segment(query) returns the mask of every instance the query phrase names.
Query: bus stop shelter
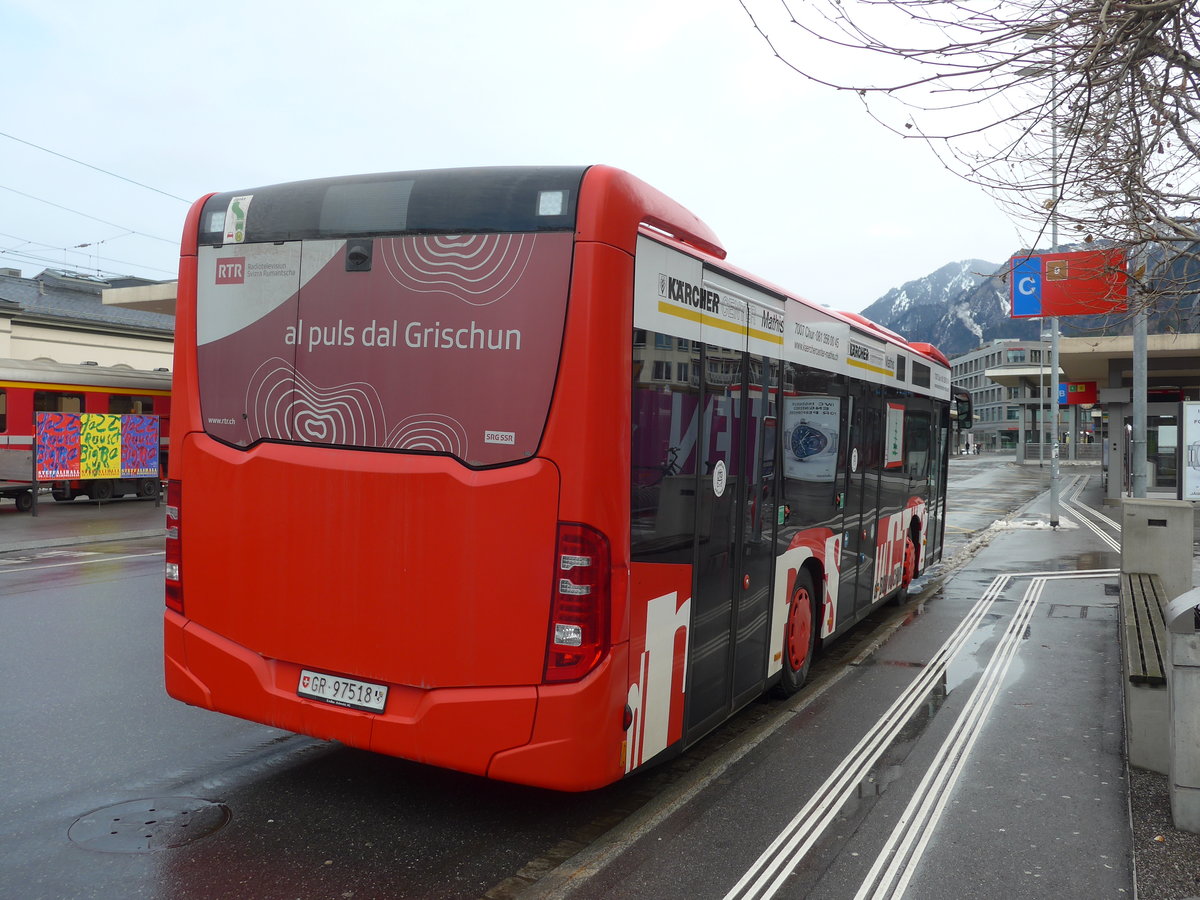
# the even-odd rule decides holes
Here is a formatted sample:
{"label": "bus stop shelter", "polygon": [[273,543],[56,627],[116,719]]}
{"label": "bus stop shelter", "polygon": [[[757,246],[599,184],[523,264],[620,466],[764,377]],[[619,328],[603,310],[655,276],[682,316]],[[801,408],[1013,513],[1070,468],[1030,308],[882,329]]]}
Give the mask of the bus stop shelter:
{"label": "bus stop shelter", "polygon": [[[1133,336],[1060,338],[1060,383],[1096,384],[1096,403],[1063,407],[1067,414],[1059,420],[1060,458],[1066,460],[1096,458],[1095,452],[1081,451],[1080,434],[1090,431],[1102,445],[1101,459],[1107,468],[1107,498],[1119,499],[1127,490],[1129,427],[1132,415]],[[1147,344],[1148,397],[1147,426],[1148,493],[1175,497],[1178,473],[1178,420],[1180,400],[1200,400],[1200,334],[1150,334]],[[1034,366],[989,369],[986,376],[1007,388],[1038,383],[1046,372]],[[1090,418],[1094,427],[1087,429],[1085,417]]]}

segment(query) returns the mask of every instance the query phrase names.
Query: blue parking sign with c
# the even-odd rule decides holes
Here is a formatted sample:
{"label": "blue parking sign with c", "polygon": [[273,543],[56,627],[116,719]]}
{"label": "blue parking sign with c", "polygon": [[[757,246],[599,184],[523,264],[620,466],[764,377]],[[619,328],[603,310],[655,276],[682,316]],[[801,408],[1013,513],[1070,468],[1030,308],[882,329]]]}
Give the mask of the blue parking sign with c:
{"label": "blue parking sign with c", "polygon": [[1042,257],[1029,257],[1015,260],[1012,272],[1012,313],[1013,317],[1026,316],[1042,316]]}

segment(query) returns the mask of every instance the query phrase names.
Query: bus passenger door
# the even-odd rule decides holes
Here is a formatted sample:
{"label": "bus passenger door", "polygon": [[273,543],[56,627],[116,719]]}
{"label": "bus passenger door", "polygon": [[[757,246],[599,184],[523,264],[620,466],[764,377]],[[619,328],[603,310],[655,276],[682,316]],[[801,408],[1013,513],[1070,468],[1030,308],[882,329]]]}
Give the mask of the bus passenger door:
{"label": "bus passenger door", "polygon": [[738,555],[740,512],[744,504],[744,418],[746,409],[743,368],[747,359],[744,352],[705,343],[701,366],[702,414],[697,447],[698,482],[694,575],[695,592],[689,654],[689,678],[687,690],[686,736],[689,740],[724,719],[731,709],[734,645],[732,639],[735,626],[734,580]]}
{"label": "bus passenger door", "polygon": [[940,559],[944,539],[949,443],[951,433],[948,406],[933,414],[930,454],[929,477],[929,488],[927,506],[928,524],[926,528],[926,552],[921,565],[922,570]]}
{"label": "bus passenger door", "polygon": [[880,454],[882,438],[879,401],[872,386],[861,382],[852,382],[849,389],[851,406],[845,505],[842,583],[839,604],[848,616],[858,614],[872,602],[875,567],[875,530],[877,526]]}
{"label": "bus passenger door", "polygon": [[749,389],[745,404],[747,414],[744,418],[745,446],[744,452],[746,496],[741,500],[740,535],[737,545],[734,585],[734,655],[732,701],[735,708],[762,691],[766,675],[769,637],[777,501],[776,497],[777,395],[780,372],[780,362],[762,357],[749,357]]}

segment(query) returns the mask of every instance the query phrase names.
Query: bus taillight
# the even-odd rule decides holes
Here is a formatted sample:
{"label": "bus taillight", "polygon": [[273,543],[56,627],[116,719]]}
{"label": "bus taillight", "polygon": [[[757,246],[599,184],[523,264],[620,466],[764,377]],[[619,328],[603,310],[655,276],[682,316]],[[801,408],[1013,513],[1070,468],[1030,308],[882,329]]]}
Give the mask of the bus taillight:
{"label": "bus taillight", "polygon": [[546,682],[560,682],[576,680],[587,674],[602,659],[608,648],[608,608],[610,600],[610,555],[608,541],[602,533],[588,526],[574,523],[558,523],[549,641],[545,672]]}
{"label": "bus taillight", "polygon": [[167,490],[165,558],[165,602],[168,607],[179,613],[183,614],[183,589],[181,581],[181,517],[180,513],[181,485],[180,480],[169,480]]}

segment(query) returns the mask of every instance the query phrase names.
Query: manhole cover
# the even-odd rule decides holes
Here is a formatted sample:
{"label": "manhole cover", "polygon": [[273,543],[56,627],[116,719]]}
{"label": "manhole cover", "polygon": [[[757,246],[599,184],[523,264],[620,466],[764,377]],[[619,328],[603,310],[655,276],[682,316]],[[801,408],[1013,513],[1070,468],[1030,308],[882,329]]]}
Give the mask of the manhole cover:
{"label": "manhole cover", "polygon": [[68,839],[87,850],[116,853],[143,853],[182,846],[213,834],[228,822],[231,815],[229,809],[222,804],[191,797],[171,797],[135,800],[96,810],[77,819],[68,830]]}

